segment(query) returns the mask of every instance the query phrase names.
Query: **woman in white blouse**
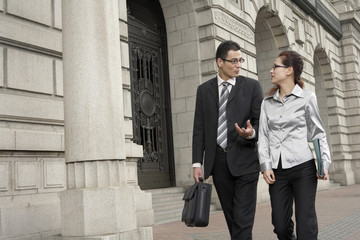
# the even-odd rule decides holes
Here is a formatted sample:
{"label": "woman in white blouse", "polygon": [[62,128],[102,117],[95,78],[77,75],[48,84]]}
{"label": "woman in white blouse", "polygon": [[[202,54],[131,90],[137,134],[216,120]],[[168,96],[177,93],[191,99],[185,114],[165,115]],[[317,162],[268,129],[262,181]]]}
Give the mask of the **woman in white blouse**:
{"label": "woman in white blouse", "polygon": [[[326,134],[320,118],[316,97],[313,92],[303,90],[304,83],[300,78],[303,68],[303,61],[300,55],[294,51],[283,51],[276,59],[273,67],[270,72],[272,82],[275,86],[268,93],[263,101],[261,109],[259,135],[259,160],[264,179],[269,185],[269,191],[271,199],[272,215],[272,223],[278,239],[317,240],[318,228],[315,207],[315,201],[317,185],[317,179],[328,179],[328,172],[331,164],[330,153],[326,138]],[[325,174],[321,178],[317,173],[314,158],[308,142],[317,138],[320,142],[321,154]],[[296,238],[294,232],[294,224],[291,218],[293,214],[293,203],[295,199]]]}

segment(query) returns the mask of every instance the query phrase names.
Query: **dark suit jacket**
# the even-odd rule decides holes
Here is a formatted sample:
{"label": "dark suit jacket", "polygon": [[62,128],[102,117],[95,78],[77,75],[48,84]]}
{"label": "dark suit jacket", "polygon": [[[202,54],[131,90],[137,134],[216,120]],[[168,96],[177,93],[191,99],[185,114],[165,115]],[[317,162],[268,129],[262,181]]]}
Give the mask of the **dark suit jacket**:
{"label": "dark suit jacket", "polygon": [[[236,77],[236,84],[232,88],[229,97],[226,109],[228,124],[227,157],[228,166],[233,176],[238,176],[259,171],[259,165],[257,149],[257,141],[259,122],[260,109],[263,96],[262,89],[258,81],[242,76]],[[198,86],[197,92],[193,134],[193,147],[192,151],[193,163],[204,163],[204,174],[206,180],[211,174],[216,152],[218,119],[219,97],[217,79],[216,77]],[[249,118],[252,125],[256,132],[256,137],[253,139],[247,139],[238,135],[235,128],[235,122],[241,127],[246,127],[246,123]]]}

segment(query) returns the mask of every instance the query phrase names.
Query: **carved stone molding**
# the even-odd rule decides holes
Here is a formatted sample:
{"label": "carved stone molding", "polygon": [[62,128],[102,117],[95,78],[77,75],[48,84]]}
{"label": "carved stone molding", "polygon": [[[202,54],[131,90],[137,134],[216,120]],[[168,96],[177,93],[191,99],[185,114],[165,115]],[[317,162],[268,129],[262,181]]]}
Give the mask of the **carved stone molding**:
{"label": "carved stone molding", "polygon": [[247,26],[241,22],[230,16],[225,13],[218,10],[214,10],[213,13],[214,19],[214,23],[226,29],[233,30],[232,34],[233,33],[250,42],[254,42],[255,36],[254,32]]}

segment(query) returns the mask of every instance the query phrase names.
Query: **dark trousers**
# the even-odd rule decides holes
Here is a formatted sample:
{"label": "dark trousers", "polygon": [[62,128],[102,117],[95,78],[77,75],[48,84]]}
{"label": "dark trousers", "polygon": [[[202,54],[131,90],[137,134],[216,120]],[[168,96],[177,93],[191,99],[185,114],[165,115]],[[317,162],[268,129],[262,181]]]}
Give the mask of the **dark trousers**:
{"label": "dark trousers", "polygon": [[311,160],[289,169],[282,169],[280,160],[278,169],[274,169],[275,179],[275,183],[269,185],[269,191],[271,199],[272,215],[272,223],[274,227],[274,231],[277,235],[278,239],[282,240],[295,239],[294,234],[294,224],[291,218],[293,214],[293,200],[295,200],[296,235],[298,240],[317,240],[318,228],[315,207],[315,201],[317,185],[316,168],[314,160]]}
{"label": "dark trousers", "polygon": [[252,173],[237,177],[232,176],[229,170],[227,162],[226,152],[216,152],[215,160],[212,172],[214,184],[219,197],[220,201],[226,220],[227,224],[232,240],[252,240],[252,231],[255,214],[257,190],[257,185],[259,173]]}

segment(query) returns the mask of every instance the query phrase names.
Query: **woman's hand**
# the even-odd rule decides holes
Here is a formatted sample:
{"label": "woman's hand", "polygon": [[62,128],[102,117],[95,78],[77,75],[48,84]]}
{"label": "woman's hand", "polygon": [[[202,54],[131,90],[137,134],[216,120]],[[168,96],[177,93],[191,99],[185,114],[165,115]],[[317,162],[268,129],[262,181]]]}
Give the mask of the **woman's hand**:
{"label": "woman's hand", "polygon": [[324,170],[325,175],[322,177],[319,176],[317,172],[316,174],[318,179],[326,180],[329,179],[328,170]]}
{"label": "woman's hand", "polygon": [[275,176],[273,170],[265,170],[263,173],[263,177],[265,181],[269,184],[273,184],[275,181]]}

